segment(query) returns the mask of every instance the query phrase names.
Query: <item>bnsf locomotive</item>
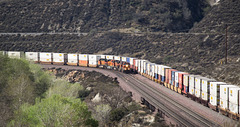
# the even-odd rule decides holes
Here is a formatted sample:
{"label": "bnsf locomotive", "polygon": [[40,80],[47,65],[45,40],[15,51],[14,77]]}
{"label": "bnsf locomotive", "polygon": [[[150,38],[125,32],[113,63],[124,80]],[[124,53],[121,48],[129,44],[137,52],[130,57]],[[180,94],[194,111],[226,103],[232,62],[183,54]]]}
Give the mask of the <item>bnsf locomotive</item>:
{"label": "bnsf locomotive", "polygon": [[134,58],[109,55],[78,54],[76,53],[57,53],[35,52],[19,52],[5,51],[1,51],[0,54],[8,55],[10,57],[19,58],[24,57],[29,60],[36,62],[36,63],[47,64],[73,65],[77,66],[96,67],[117,70],[128,73],[131,72],[135,72],[140,74],[180,94],[183,94],[195,101],[196,101],[210,108],[234,119],[240,119],[240,87],[235,85],[231,85],[224,82],[219,82],[214,79],[203,77],[199,75],[194,75],[174,69],[170,67],[153,63],[146,60]]}

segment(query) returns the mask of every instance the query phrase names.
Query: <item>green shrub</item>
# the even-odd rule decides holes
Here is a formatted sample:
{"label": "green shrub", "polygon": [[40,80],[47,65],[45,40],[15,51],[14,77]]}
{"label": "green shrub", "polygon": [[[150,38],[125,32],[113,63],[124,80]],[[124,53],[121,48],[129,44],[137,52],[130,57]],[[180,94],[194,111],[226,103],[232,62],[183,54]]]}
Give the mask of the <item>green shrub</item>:
{"label": "green shrub", "polygon": [[126,109],[122,107],[123,108],[117,108],[112,110],[110,114],[110,120],[113,121],[119,121],[126,115],[127,111]]}
{"label": "green shrub", "polygon": [[88,108],[86,104],[79,99],[77,99],[69,97],[63,97],[59,95],[52,95],[51,97],[44,99],[37,99],[35,105],[24,104],[21,108],[17,113],[17,115],[14,120],[10,122],[9,126],[98,126],[98,122],[91,117],[91,112],[88,111]]}

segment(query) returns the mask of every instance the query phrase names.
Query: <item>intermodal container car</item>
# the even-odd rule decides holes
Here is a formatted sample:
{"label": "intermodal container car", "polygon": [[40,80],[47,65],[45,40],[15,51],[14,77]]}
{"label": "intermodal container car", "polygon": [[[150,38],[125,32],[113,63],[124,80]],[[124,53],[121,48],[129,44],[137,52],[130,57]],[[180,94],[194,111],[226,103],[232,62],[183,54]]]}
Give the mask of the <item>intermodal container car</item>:
{"label": "intermodal container car", "polygon": [[52,62],[52,53],[42,52],[39,53],[40,59],[40,63],[45,64],[51,64]]}
{"label": "intermodal container car", "polygon": [[38,52],[25,52],[25,56],[27,60],[32,61],[36,63],[40,62],[39,61],[39,56]]}
{"label": "intermodal container car", "polygon": [[222,82],[210,82],[210,95],[215,96],[219,98],[220,96],[220,86],[223,85],[228,85],[226,83]]}
{"label": "intermodal container car", "polygon": [[189,86],[189,75],[191,74],[184,74],[184,78],[183,83],[184,86]]}
{"label": "intermodal container car", "polygon": [[64,64],[64,53],[53,53],[53,64],[65,65]]}
{"label": "intermodal container car", "polygon": [[101,58],[101,56],[99,55],[89,55],[89,67],[97,67],[98,66],[98,62]]}
{"label": "intermodal container car", "polygon": [[237,88],[239,88],[237,86],[233,85],[221,85],[220,88],[220,106],[221,108],[227,110],[225,109],[229,109],[229,88],[234,88],[232,87]]}
{"label": "intermodal container car", "polygon": [[235,113],[239,113],[239,94],[240,88],[238,87],[234,88],[229,88],[229,108],[230,112]]}
{"label": "intermodal container car", "polygon": [[[170,68],[171,70],[171,67],[165,66],[161,66],[161,70],[160,68],[161,72],[160,70],[161,80],[163,82],[165,82],[167,77],[168,77],[168,72]],[[169,82],[169,79],[168,80]]]}
{"label": "intermodal container car", "polygon": [[106,55],[106,59],[109,60],[113,60],[114,58],[114,56],[112,55]]}
{"label": "intermodal container car", "polygon": [[183,87],[184,79],[184,75],[188,75],[188,73],[184,72],[179,72],[178,75],[178,79],[179,89],[183,89],[184,85]]}
{"label": "intermodal container car", "polygon": [[19,59],[23,57],[24,55],[24,53],[19,51],[7,51],[7,56],[10,58],[15,58]]}
{"label": "intermodal container car", "polygon": [[101,57],[101,59],[106,59],[106,55],[100,55]]}
{"label": "intermodal container car", "polygon": [[68,54],[68,60],[67,64],[69,65],[73,65],[77,66],[78,64],[78,54],[70,54],[72,53]]}
{"label": "intermodal container car", "polygon": [[88,54],[79,54],[79,66],[86,66],[87,68],[89,59],[88,57]]}
{"label": "intermodal container car", "polygon": [[201,89],[203,92],[210,93],[209,89],[210,91],[210,82],[212,82],[217,81],[215,79],[211,79],[203,77],[202,78]]}

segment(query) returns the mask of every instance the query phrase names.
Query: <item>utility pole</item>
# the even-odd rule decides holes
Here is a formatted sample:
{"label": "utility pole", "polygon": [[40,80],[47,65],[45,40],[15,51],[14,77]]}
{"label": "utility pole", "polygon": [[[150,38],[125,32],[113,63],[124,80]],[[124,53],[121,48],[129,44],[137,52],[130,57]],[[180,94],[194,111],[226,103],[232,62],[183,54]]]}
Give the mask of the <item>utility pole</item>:
{"label": "utility pole", "polygon": [[227,45],[228,47],[227,42],[228,36],[227,35],[228,29],[228,25],[226,23],[226,33],[225,46],[225,64],[227,64],[227,52],[228,48]]}

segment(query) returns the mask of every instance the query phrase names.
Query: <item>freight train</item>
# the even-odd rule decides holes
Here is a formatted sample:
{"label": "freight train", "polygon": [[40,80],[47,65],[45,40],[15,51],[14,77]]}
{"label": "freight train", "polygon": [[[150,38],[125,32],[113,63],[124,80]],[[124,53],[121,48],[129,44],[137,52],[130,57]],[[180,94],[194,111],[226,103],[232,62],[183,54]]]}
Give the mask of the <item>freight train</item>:
{"label": "freight train", "polygon": [[193,75],[186,72],[179,71],[168,66],[156,64],[146,60],[134,58],[109,55],[78,54],[76,53],[61,53],[39,52],[30,52],[6,51],[0,51],[0,53],[8,56],[12,58],[25,58],[36,63],[46,64],[69,65],[81,66],[90,67],[96,67],[100,68],[117,70],[128,73],[130,72],[137,73],[150,79],[178,93],[186,96],[197,102],[233,119],[240,119],[240,87],[222,82],[219,82],[214,79],[210,79],[199,75]]}

